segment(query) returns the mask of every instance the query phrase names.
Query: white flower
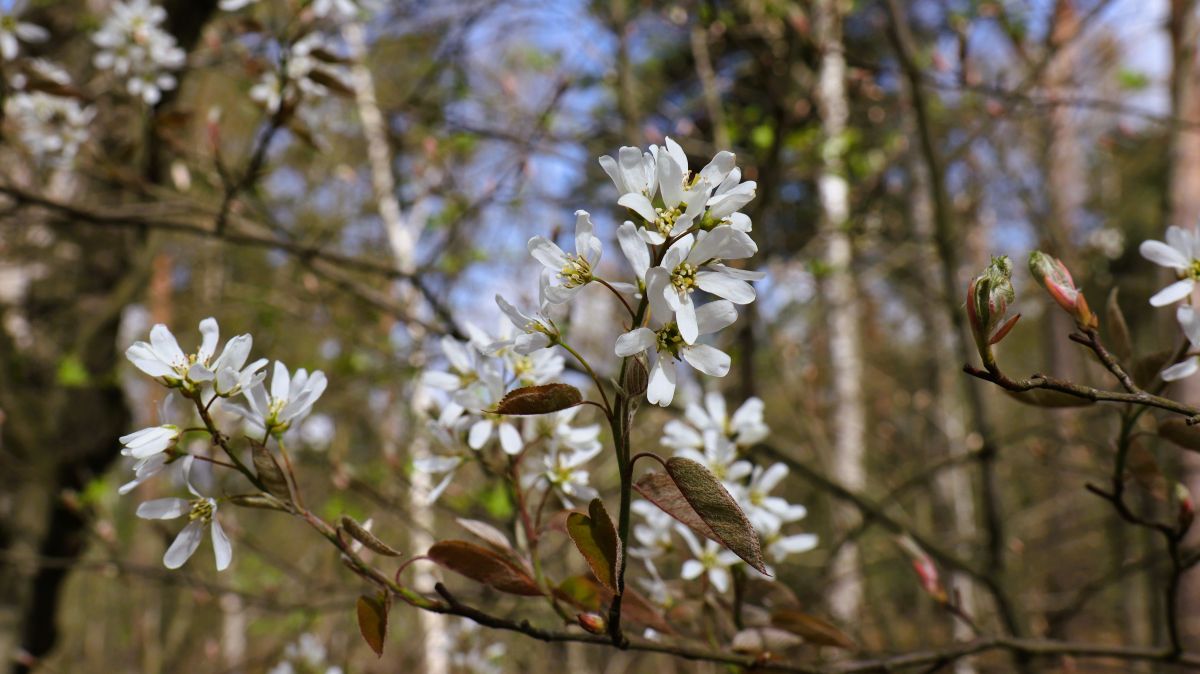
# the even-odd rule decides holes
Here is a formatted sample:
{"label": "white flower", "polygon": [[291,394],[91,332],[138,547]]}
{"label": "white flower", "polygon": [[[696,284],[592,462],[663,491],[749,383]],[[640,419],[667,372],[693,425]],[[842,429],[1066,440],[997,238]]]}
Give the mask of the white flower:
{"label": "white flower", "polygon": [[267,364],[264,358],[245,366],[252,344],[252,337],[248,334],[239,335],[229,340],[219,356],[213,358],[219,339],[219,328],[216,320],[210,317],[201,321],[199,327],[202,337],[201,344],[194,354],[185,354],[168,328],[162,324],[157,324],[150,330],[150,342],[136,342],[126,350],[126,356],[132,363],[146,374],[159,379],[167,386],[180,387],[190,391],[201,385],[213,385],[218,395],[232,395],[244,387],[262,380],[259,371]]}
{"label": "white flower", "polygon": [[[1200,317],[1193,306],[1184,304],[1177,309],[1177,320],[1189,342],[1194,347],[1200,346]],[[1200,357],[1194,356],[1188,356],[1182,361],[1164,369],[1161,374],[1163,381],[1174,381],[1191,376],[1200,369]]]}
{"label": "white flower", "polygon": [[165,452],[169,448],[174,446],[181,433],[181,429],[174,425],[166,424],[164,425],[147,428],[120,437],[119,441],[123,445],[122,454],[139,460],[148,458],[153,455]]}
{"label": "white flower", "polygon": [[656,245],[664,243],[669,236],[676,236],[688,230],[704,210],[710,186],[702,180],[685,189],[683,182],[684,176],[676,160],[671,158],[667,152],[658,151],[656,164],[659,189],[663,207],[656,207],[649,197],[640,193],[627,193],[619,198],[618,204],[636,212],[643,220],[646,227],[638,231],[647,242]]}
{"label": "white flower", "polygon": [[433,476],[442,475],[442,480],[426,495],[426,502],[430,504],[436,502],[444,492],[451,482],[457,469],[464,461],[463,457],[457,456],[440,456],[434,455],[413,460],[413,469]]}
{"label": "white flower", "polygon": [[687,421],[671,420],[664,428],[663,445],[677,449],[704,447],[703,431],[710,429],[717,430],[732,442],[740,449],[745,449],[765,439],[770,432],[763,419],[764,402],[756,397],[749,398],[735,411],[732,417],[728,417],[725,399],[716,390],[705,394],[703,406],[691,401],[687,406],[685,414]]}
{"label": "white flower", "polygon": [[727,222],[741,231],[750,231],[750,219],[743,214],[737,212],[754,198],[756,193],[756,181],[740,182],[741,176],[741,170],[735,167],[722,180],[706,203],[707,209],[706,220],[718,223]]}
{"label": "white flower", "polygon": [[796,521],[806,516],[807,511],[804,506],[790,504],[783,498],[772,496],[769,494],[789,473],[787,466],[781,463],[777,463],[766,469],[761,466],[754,467],[750,482],[746,487],[734,489],[733,493],[748,518],[758,531],[763,532],[778,531],[783,523]]}
{"label": "white flower", "polygon": [[701,433],[701,445],[703,452],[692,446],[678,447],[674,456],[690,459],[703,465],[716,477],[730,486],[753,472],[749,461],[739,460],[737,446],[716,429],[709,428]]}
{"label": "white flower", "polygon": [[643,152],[640,148],[627,146],[619,149],[616,161],[610,156],[599,157],[599,163],[613,182],[621,196],[628,194],[638,194],[652,199],[657,191],[656,164],[655,155],[650,152]]}
{"label": "white flower", "polygon": [[353,0],[313,0],[311,7],[314,14],[318,17],[335,19],[336,20],[352,18],[356,16],[358,12],[358,8]]}
{"label": "white flower", "polygon": [[18,17],[28,5],[28,0],[13,0],[7,10],[0,12],[0,53],[5,61],[11,61],[17,57],[19,50],[18,40],[30,43],[38,43],[46,41],[49,37],[49,32],[44,28],[35,24],[20,21]]}
{"label": "white flower", "polygon": [[755,293],[748,281],[761,279],[763,274],[727,267],[717,262],[726,259],[744,259],[756,253],[757,247],[746,233],[724,226],[695,237],[691,234],[685,235],[669,247],[659,267],[667,273],[670,282],[663,285],[660,291],[667,304],[675,314],[680,334],[687,344],[693,344],[697,336],[696,311],[692,296],[695,289],[699,288],[736,304],[746,304],[754,301]]}
{"label": "white flower", "polygon": [[98,68],[112,71],[117,76],[125,78],[127,91],[132,95],[140,97],[149,105],[157,104],[161,99],[162,92],[176,87],[176,79],[167,71],[180,69],[186,61],[186,54],[177,45],[174,37],[159,26],[167,19],[165,10],[147,0],[131,0],[115,3],[101,28],[91,38],[99,49],[93,58],[93,64]]}
{"label": "white flower", "polygon": [[613,285],[624,292],[635,293],[639,294],[644,291],[646,274],[651,264],[650,252],[645,241],[639,233],[637,227],[630,221],[625,221],[617,230],[617,237],[619,245],[634,272],[637,284],[636,286],[614,283]]}
{"label": "white flower", "polygon": [[276,360],[269,393],[261,380],[243,393],[250,407],[233,406],[236,411],[255,428],[276,433],[285,432],[293,422],[303,419],[311,410],[312,406],[322,395],[327,385],[327,380],[323,372],[318,370],[309,374],[306,369],[300,368],[290,375],[285,364]]}
{"label": "white flower", "polygon": [[464,407],[475,403],[480,397],[485,397],[488,388],[495,375],[483,358],[475,344],[468,342],[462,342],[450,336],[444,336],[439,343],[449,366],[449,371],[427,370],[422,373],[421,381],[424,385],[451,393],[455,402]]}
{"label": "white flower", "polygon": [[[728,373],[730,362],[728,355],[712,346],[703,344],[689,344],[684,341],[675,322],[664,322],[662,318],[671,316],[671,309],[663,297],[662,288],[669,282],[665,269],[653,268],[648,272],[647,291],[651,307],[651,323],[655,328],[640,327],[617,338],[615,354],[625,358],[654,348],[658,356],[650,372],[647,394],[649,402],[667,407],[673,399],[676,386],[676,361],[681,358],[694,368],[711,376],[722,377]],[[698,335],[710,334],[736,322],[737,312],[733,304],[726,300],[717,300],[695,310],[696,330]]]}
{"label": "white flower", "polygon": [[210,527],[217,571],[221,571],[229,566],[232,556],[231,544],[215,515],[218,503],[215,499],[201,495],[192,484],[190,475],[193,459],[190,455],[184,460],[183,469],[188,489],[195,498],[188,500],[177,498],[163,498],[142,503],[137,510],[137,516],[146,519],[166,520],[187,516],[189,521],[165,553],[163,563],[169,569],[179,569],[195,552],[203,537],[205,527]]}
{"label": "white flower", "polygon": [[[574,500],[589,501],[597,497],[599,493],[589,485],[589,471],[581,467],[603,451],[598,442],[593,449],[585,451],[552,451],[543,458],[544,470],[540,476],[545,478],[552,489],[558,492],[566,505],[570,507]],[[537,479],[535,475],[530,478]]]}
{"label": "white flower", "polygon": [[[819,542],[818,536],[814,534],[804,533],[785,536],[777,531],[763,535],[763,547],[767,557],[776,563],[782,563],[790,555],[806,552],[816,548]],[[770,578],[775,575],[771,567],[766,567]]]}
{"label": "white flower", "polygon": [[1200,242],[1194,233],[1172,225],[1166,232],[1166,243],[1155,240],[1144,241],[1139,248],[1141,255],[1156,264],[1176,270],[1179,280],[1169,285],[1150,298],[1150,305],[1157,307],[1166,306],[1187,297],[1193,292],[1197,278],[1200,278]]}
{"label": "white flower", "polygon": [[577,406],[552,413],[528,417],[525,436],[530,443],[540,438],[546,440],[548,451],[567,450],[586,453],[593,452],[600,446],[599,437],[602,429],[599,424],[578,427],[571,424],[583,406]]}
{"label": "white flower", "polygon": [[564,360],[561,354],[552,349],[541,349],[525,355],[519,354],[513,350],[506,360],[520,386],[533,386],[547,383],[558,377],[564,369]]}
{"label": "white flower", "polygon": [[80,147],[89,139],[89,126],[95,115],[95,108],[83,106],[77,99],[36,91],[27,92],[19,91],[9,96],[4,103],[5,114],[16,126],[21,144],[40,161],[46,161],[54,165],[68,165],[74,160]]}
{"label": "white flower", "polygon": [[584,286],[594,280],[593,271],[599,264],[602,252],[601,241],[593,235],[593,227],[588,212],[580,210],[576,211],[575,254],[566,253],[556,244],[542,236],[532,237],[528,242],[528,249],[531,255],[552,273],[556,274],[558,284],[548,287],[545,291],[546,298],[551,302],[557,304],[567,302]]}
{"label": "white flower", "polygon": [[692,531],[683,525],[678,525],[677,530],[685,541],[694,558],[685,561],[681,568],[680,576],[688,581],[706,574],[709,582],[719,593],[724,593],[729,587],[729,568],[740,561],[737,555],[710,539],[705,539],[703,548]]}
{"label": "white flower", "polygon": [[521,333],[513,339],[493,345],[490,350],[510,345],[517,354],[528,354],[539,349],[543,349],[557,342],[560,336],[559,332],[553,321],[547,316],[550,300],[549,272],[545,269],[539,277],[539,310],[533,314],[528,314],[517,309],[497,293],[494,299],[501,310]]}
{"label": "white flower", "polygon": [[673,533],[675,528],[676,520],[651,502],[643,500],[638,500],[631,504],[632,511],[645,519],[645,523],[633,525],[633,537],[640,546],[630,548],[630,554],[634,556],[649,560],[670,552],[674,550]]}
{"label": "white flower", "polygon": [[299,430],[301,441],[310,448],[316,450],[324,450],[330,445],[335,435],[336,429],[333,418],[326,414],[315,414],[304,420],[301,425]]}
{"label": "white flower", "polygon": [[479,419],[472,424],[468,432],[468,445],[471,449],[478,450],[483,448],[494,435],[498,436],[501,447],[506,454],[513,455],[519,454],[524,450],[525,444],[520,432],[514,423],[512,417],[484,413]]}
{"label": "white flower", "polygon": [[651,602],[662,609],[669,609],[674,605],[675,601],[669,587],[660,574],[651,559],[645,558],[643,562],[650,578],[639,578],[638,582]]}

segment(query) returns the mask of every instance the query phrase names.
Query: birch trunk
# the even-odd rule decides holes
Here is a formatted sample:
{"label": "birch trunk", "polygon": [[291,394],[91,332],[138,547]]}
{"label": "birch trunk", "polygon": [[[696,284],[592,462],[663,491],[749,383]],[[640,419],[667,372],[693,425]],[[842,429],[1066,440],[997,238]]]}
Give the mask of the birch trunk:
{"label": "birch trunk", "polygon": [[[842,12],[837,0],[819,0],[815,5],[815,33],[821,55],[817,95],[824,136],[819,191],[822,211],[821,234],[824,240],[824,255],[829,271],[823,288],[827,304],[832,376],[837,407],[834,413],[834,451],[830,468],[833,478],[849,489],[859,492],[865,485],[864,448],[865,435],[859,314],[859,305],[854,281],[852,244],[847,228],[849,216],[848,185],[845,177],[843,147],[848,115],[845,81],[846,64],[842,40]],[[843,625],[857,625],[861,615],[864,589],[858,545],[851,542],[844,545],[834,558],[828,600],[831,613]],[[835,510],[836,523],[841,530],[853,525],[858,514],[851,508],[841,506]]]}

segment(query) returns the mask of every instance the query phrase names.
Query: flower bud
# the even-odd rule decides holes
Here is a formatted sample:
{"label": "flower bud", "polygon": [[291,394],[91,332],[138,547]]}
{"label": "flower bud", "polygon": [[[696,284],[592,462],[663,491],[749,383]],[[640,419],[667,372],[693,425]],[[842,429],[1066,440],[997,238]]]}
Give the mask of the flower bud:
{"label": "flower bud", "polygon": [[578,623],[587,631],[594,634],[605,634],[607,629],[605,619],[600,615],[593,613],[580,613],[576,615]]}
{"label": "flower bud", "polygon": [[923,589],[936,601],[945,604],[948,600],[948,596],[940,581],[938,569],[926,552],[910,537],[906,535],[898,538],[898,544],[910,557],[913,568],[917,575]]}
{"label": "flower bud", "polygon": [[1191,526],[1195,517],[1194,508],[1194,504],[1191,498],[1190,493],[1186,486],[1178,482],[1175,486],[1175,494],[1178,504],[1177,519],[1180,531],[1187,531]]}
{"label": "flower bud", "polygon": [[1007,256],[994,257],[983,273],[972,281],[968,288],[967,309],[970,326],[978,348],[985,362],[992,360],[990,353],[990,346],[998,342],[1008,333],[1019,318],[1019,314],[1005,321],[1008,306],[1015,300],[1015,294],[1011,282],[1012,263]]}
{"label": "flower bud", "polygon": [[1048,292],[1055,302],[1074,318],[1080,327],[1095,329],[1098,325],[1098,319],[1090,310],[1082,292],[1078,290],[1068,269],[1062,261],[1039,251],[1032,251],[1029,257],[1029,267],[1032,274],[1039,284]]}

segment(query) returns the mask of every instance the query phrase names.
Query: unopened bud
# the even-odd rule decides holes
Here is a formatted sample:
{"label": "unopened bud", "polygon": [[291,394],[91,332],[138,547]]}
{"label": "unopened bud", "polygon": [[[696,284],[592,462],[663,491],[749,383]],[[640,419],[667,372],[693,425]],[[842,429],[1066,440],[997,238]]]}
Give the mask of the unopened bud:
{"label": "unopened bud", "polygon": [[939,603],[944,603],[948,602],[948,596],[940,581],[940,577],[937,567],[927,554],[911,537],[903,536],[898,539],[899,546],[910,556],[913,568],[917,575],[922,588],[926,592]]}
{"label": "unopened bud", "polygon": [[624,378],[622,385],[627,396],[631,398],[637,398],[647,391],[648,379],[648,375],[646,366],[641,359],[635,357],[629,361],[628,365],[625,371]]}
{"label": "unopened bud", "polygon": [[968,286],[967,309],[970,326],[979,351],[985,362],[992,360],[990,346],[1000,341],[1011,329],[1019,318],[1019,314],[1005,320],[1008,307],[1015,299],[1015,292],[1011,283],[1012,266],[1008,256],[992,257],[992,263]]}
{"label": "unopened bud", "polygon": [[594,634],[605,634],[607,629],[605,619],[600,615],[593,613],[580,613],[576,615],[578,623],[587,631]]}
{"label": "unopened bud", "polygon": [[1175,486],[1175,495],[1178,502],[1178,506],[1177,519],[1180,531],[1187,531],[1191,526],[1195,517],[1194,504],[1191,498],[1190,492],[1184,484],[1178,482]]}
{"label": "unopened bud", "polygon": [[1062,261],[1039,251],[1033,251],[1029,258],[1029,267],[1032,274],[1039,284],[1048,292],[1055,302],[1074,318],[1080,327],[1095,329],[1098,325],[1098,319],[1091,311],[1082,292],[1076,287],[1070,272]]}

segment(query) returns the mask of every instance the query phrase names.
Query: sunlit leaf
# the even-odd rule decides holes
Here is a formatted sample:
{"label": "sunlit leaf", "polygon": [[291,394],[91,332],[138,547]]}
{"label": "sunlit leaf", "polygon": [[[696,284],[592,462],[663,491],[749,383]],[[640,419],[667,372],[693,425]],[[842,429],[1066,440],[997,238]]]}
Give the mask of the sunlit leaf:
{"label": "sunlit leaf", "polygon": [[357,599],[357,616],[360,632],[371,649],[380,657],[382,656],[387,629],[388,613],[387,603],[379,598],[363,595]]}
{"label": "sunlit leaf", "polygon": [[760,572],[768,575],[762,557],[760,541],[757,533],[742,510],[716,477],[698,462],[680,457],[672,457],[666,461],[667,471],[694,510],[715,535],[718,541]]}
{"label": "sunlit leaf", "polygon": [[551,413],[574,407],[582,403],[582,394],[574,386],[560,383],[551,383],[542,385],[518,388],[505,395],[492,412],[503,415],[534,415]]}
{"label": "sunlit leaf", "polygon": [[634,488],[637,492],[662,510],[700,535],[718,542],[722,542],[696,512],[670,476],[664,473],[652,472],[646,474],[635,483]]}
{"label": "sunlit leaf", "polygon": [[590,503],[588,516],[577,512],[570,513],[567,520],[567,533],[591,568],[597,580],[613,593],[618,592],[617,581],[620,574],[621,556],[621,544],[614,526],[601,500],[597,498]]}

